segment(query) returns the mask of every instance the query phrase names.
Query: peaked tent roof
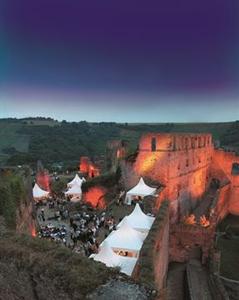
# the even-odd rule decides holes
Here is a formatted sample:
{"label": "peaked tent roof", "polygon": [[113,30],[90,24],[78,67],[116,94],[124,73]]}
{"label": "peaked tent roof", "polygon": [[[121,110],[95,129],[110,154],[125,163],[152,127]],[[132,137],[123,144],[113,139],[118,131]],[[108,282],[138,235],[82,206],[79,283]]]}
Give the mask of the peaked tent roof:
{"label": "peaked tent roof", "polygon": [[67,186],[70,187],[71,187],[76,184],[80,186],[82,186],[82,183],[86,181],[84,177],[80,178],[78,174],[76,174],[73,180],[68,183]]}
{"label": "peaked tent roof", "polygon": [[142,230],[149,230],[151,227],[153,223],[155,218],[153,217],[147,216],[141,209],[138,203],[137,203],[134,209],[131,214],[127,216],[118,224],[117,228],[120,228],[125,218],[127,218],[127,221],[130,226],[135,229]]}
{"label": "peaked tent roof", "polygon": [[106,241],[109,243],[110,247],[115,248],[127,250],[138,251],[141,249],[145,236],[131,227],[128,222],[126,218],[125,218],[122,223],[120,228],[115,231],[112,231],[111,233],[105,240],[102,244]]}
{"label": "peaked tent roof", "polygon": [[127,195],[136,195],[143,196],[152,195],[156,190],[156,188],[153,188],[145,184],[145,183],[142,177],[141,177],[137,185],[127,192]]}
{"label": "peaked tent roof", "polygon": [[33,188],[33,196],[35,199],[46,198],[49,196],[49,192],[45,191],[46,190],[41,189],[37,183],[36,182]]}
{"label": "peaked tent roof", "polygon": [[71,187],[70,187],[68,191],[64,193],[67,195],[69,195],[82,194],[81,186],[80,186],[76,184],[75,184]]}

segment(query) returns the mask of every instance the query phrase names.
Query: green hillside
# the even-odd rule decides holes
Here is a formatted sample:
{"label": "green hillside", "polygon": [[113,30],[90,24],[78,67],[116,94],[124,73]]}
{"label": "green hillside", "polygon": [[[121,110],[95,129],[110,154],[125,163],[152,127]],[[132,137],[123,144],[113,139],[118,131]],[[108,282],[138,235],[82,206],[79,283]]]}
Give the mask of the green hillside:
{"label": "green hillside", "polygon": [[67,165],[72,164],[77,165],[81,156],[88,156],[92,158],[104,156],[106,148],[107,141],[118,139],[128,140],[130,152],[135,151],[140,137],[143,133],[150,132],[207,132],[212,133],[214,139],[219,140],[222,145],[239,148],[239,122],[217,123],[175,123],[136,124],[99,123],[77,122],[60,122],[47,118],[31,118],[29,119],[4,119],[0,120],[0,164],[20,165],[25,164],[31,164],[33,167],[39,159],[45,164],[50,165],[57,161]]}

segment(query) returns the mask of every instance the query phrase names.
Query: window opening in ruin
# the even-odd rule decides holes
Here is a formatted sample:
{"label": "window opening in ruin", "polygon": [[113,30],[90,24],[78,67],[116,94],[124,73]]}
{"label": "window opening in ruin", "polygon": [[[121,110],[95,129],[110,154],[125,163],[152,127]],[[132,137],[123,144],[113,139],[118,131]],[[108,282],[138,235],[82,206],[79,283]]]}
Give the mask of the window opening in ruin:
{"label": "window opening in ruin", "polygon": [[156,139],[154,136],[151,141],[151,150],[152,152],[156,151]]}
{"label": "window opening in ruin", "polygon": [[186,167],[190,166],[189,165],[189,160],[187,158],[186,163]]}
{"label": "window opening in ruin", "polygon": [[188,149],[188,138],[185,138],[185,148]]}
{"label": "window opening in ruin", "polygon": [[201,145],[201,137],[199,137],[198,140],[198,146],[200,149]]}
{"label": "window opening in ruin", "polygon": [[195,143],[193,137],[191,140],[191,144],[193,149],[195,148]]}
{"label": "window opening in ruin", "polygon": [[239,175],[239,163],[233,163],[232,165],[232,169],[231,174],[234,175]]}

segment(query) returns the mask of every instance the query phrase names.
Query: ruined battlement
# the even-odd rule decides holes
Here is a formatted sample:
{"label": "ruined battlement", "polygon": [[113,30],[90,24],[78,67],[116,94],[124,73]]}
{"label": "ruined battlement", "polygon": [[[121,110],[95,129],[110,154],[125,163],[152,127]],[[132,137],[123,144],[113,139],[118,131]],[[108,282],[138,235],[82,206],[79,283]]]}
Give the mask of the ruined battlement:
{"label": "ruined battlement", "polygon": [[149,133],[142,136],[140,142],[139,147],[139,151],[148,151],[152,152],[159,151],[182,151],[201,148],[207,148],[213,146],[212,142],[212,138],[211,134],[203,133],[198,134],[194,133]]}
{"label": "ruined battlement", "polygon": [[[140,140],[139,147],[139,151],[133,167],[135,174],[140,177],[145,177],[157,182],[165,187],[163,193],[159,199],[169,199],[171,208],[170,219],[172,223],[179,221],[184,216],[188,214],[194,210],[210,187],[212,181],[217,181],[221,187],[228,183],[230,187],[228,202],[229,212],[235,213],[239,213],[239,206],[237,202],[239,190],[239,156],[232,152],[214,149],[212,134],[202,133],[149,133],[143,135]],[[156,207],[161,206],[156,200]]]}

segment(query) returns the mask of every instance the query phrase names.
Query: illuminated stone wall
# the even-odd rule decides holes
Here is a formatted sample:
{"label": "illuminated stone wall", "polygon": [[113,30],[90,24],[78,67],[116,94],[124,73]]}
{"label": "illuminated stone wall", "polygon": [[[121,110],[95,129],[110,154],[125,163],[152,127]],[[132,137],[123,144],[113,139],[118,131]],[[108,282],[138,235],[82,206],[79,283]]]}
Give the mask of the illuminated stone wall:
{"label": "illuminated stone wall", "polygon": [[50,181],[51,183],[50,177],[47,170],[43,170],[45,171],[38,172],[36,176],[36,181],[39,186],[46,191],[49,191],[50,193]]}
{"label": "illuminated stone wall", "polygon": [[85,176],[89,177],[90,178],[96,177],[100,175],[100,168],[93,163],[92,162],[89,157],[81,157],[80,162],[80,164],[79,169],[81,173]]}
{"label": "illuminated stone wall", "polygon": [[203,264],[209,256],[210,251],[212,247],[215,233],[215,227],[211,226],[207,228],[204,228],[200,226],[193,226],[181,224],[170,225],[170,242],[169,247],[170,261],[179,262],[185,262],[189,260],[191,256],[194,251],[195,247],[200,247],[201,252],[201,257]]}
{"label": "illuminated stone wall", "polygon": [[[238,156],[233,152],[226,152],[222,150],[214,150],[213,157],[213,168],[215,169],[216,167],[222,171],[220,172],[215,173],[211,175],[219,179],[221,184],[223,184],[227,179],[230,183],[230,192],[228,193],[227,194],[228,210],[230,213],[239,215],[239,174],[237,174],[233,173],[233,164],[239,164],[239,156]],[[221,175],[224,174],[224,177]]]}
{"label": "illuminated stone wall", "polygon": [[136,266],[132,275],[133,278],[143,283],[160,292],[166,285],[166,279],[168,267],[169,251],[169,208],[168,201],[162,202],[157,216],[148,234],[141,249],[138,260]]}
{"label": "illuminated stone wall", "polygon": [[134,168],[135,172],[140,176],[147,177],[157,181],[165,186],[164,192],[164,197],[170,200],[171,208],[172,221],[175,221],[186,214],[195,207],[197,200],[202,196],[206,189],[209,182],[208,178],[213,152],[211,134],[154,134],[152,133],[142,136],[139,146],[139,153]]}
{"label": "illuminated stone wall", "polygon": [[99,186],[95,186],[95,187],[90,188],[87,192],[83,194],[83,198],[85,202],[91,205],[92,207],[100,209],[104,209],[106,207],[105,200],[104,195],[105,197],[106,191],[103,187]]}

